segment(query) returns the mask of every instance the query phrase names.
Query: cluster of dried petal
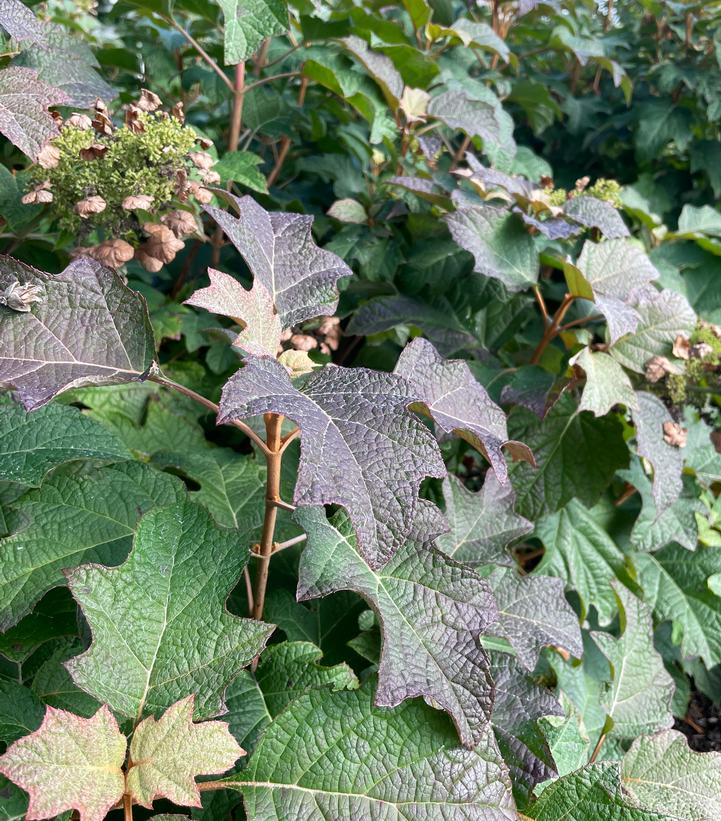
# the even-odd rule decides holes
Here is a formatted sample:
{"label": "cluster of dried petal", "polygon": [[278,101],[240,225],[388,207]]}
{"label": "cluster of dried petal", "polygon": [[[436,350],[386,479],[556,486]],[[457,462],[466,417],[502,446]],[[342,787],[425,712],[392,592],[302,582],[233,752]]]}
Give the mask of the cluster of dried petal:
{"label": "cluster of dried petal", "polygon": [[194,197],[199,202],[203,204],[209,204],[212,200],[213,195],[209,190],[196,181],[190,181],[187,183],[186,194],[186,199],[188,194]]}
{"label": "cluster of dried petal", "polygon": [[13,281],[4,291],[0,293],[0,305],[4,305],[13,310],[20,312],[29,312],[32,305],[41,301],[43,297],[43,291],[39,286],[32,284],[23,284],[17,281]]}
{"label": "cluster of dried petal", "polygon": [[92,215],[103,212],[106,207],[106,201],[101,197],[97,195],[93,195],[83,199],[76,203],[74,210],[82,219],[86,219]]}
{"label": "cluster of dried petal", "polygon": [[669,445],[678,448],[683,448],[687,445],[688,431],[675,422],[671,421],[667,421],[663,423],[663,440]]}
{"label": "cluster of dried petal", "polygon": [[123,239],[115,238],[96,245],[80,249],[82,254],[91,257],[102,264],[110,268],[117,269],[133,258],[135,251],[133,247]]}
{"label": "cluster of dried petal", "polygon": [[114,130],[114,126],[109,116],[104,112],[98,111],[92,121],[92,127],[100,136],[108,136],[112,134]]}
{"label": "cluster of dried petal", "polygon": [[138,106],[131,104],[126,108],[124,121],[126,128],[131,132],[135,134],[143,133],[145,130],[145,126],[142,120],[141,116],[143,112]]}
{"label": "cluster of dried petal", "polygon": [[24,204],[28,205],[49,203],[53,201],[53,194],[50,190],[50,183],[47,179],[22,196],[21,201]]}
{"label": "cluster of dried petal", "polygon": [[215,163],[215,161],[211,155],[204,151],[198,151],[194,152],[189,152],[188,157],[198,170],[204,171],[210,169]]}
{"label": "cluster of dried petal", "polygon": [[297,351],[307,352],[318,348],[318,341],[315,337],[308,334],[293,334],[290,339],[290,342],[293,348]]}
{"label": "cluster of dried petal", "polygon": [[94,143],[86,148],[80,149],[79,156],[82,160],[88,161],[102,158],[109,148],[101,143]]}
{"label": "cluster of dried petal", "polygon": [[179,101],[173,105],[170,112],[170,116],[177,120],[182,124],[185,122],[185,118],[184,107],[182,101]]}
{"label": "cluster of dried petal", "polygon": [[674,356],[680,359],[687,360],[690,358],[691,344],[689,339],[682,335],[678,335],[675,339],[672,348],[672,352]]}
{"label": "cluster of dried petal", "polygon": [[699,320],[699,325],[702,329],[710,331],[717,339],[721,340],[721,326],[704,320]]}
{"label": "cluster of dried petal", "polygon": [[161,222],[165,225],[180,239],[197,232],[197,224],[193,215],[187,211],[181,210],[174,210],[165,215],[161,218]]}
{"label": "cluster of dried petal", "polygon": [[154,197],[152,195],[142,194],[132,195],[125,198],[122,202],[122,208],[126,210],[131,211],[138,209],[147,210],[151,207],[154,201]]}
{"label": "cluster of dried petal", "polygon": [[320,347],[321,353],[328,354],[338,350],[342,334],[339,317],[330,316],[322,317],[321,323],[317,330],[317,335],[322,337]]}
{"label": "cluster of dried petal", "polygon": [[60,151],[58,147],[49,142],[43,146],[38,155],[37,160],[38,165],[45,169],[50,169],[54,168],[58,165],[60,158]]}
{"label": "cluster of dried petal", "polygon": [[713,347],[708,343],[703,342],[695,344],[691,348],[690,353],[693,358],[700,359],[702,360],[713,355],[714,351]]}
{"label": "cluster of dried petal", "polygon": [[645,375],[647,380],[652,383],[656,383],[662,379],[668,374],[674,372],[674,368],[666,357],[660,356],[654,356],[645,364]]}
{"label": "cluster of dried petal", "polygon": [[142,88],[141,90],[140,97],[137,103],[137,107],[144,112],[152,112],[156,110],[161,106],[162,102],[159,96],[150,90]]}
{"label": "cluster of dried petal", "polygon": [[586,189],[590,182],[590,176],[584,176],[575,181],[575,192],[580,193]]}
{"label": "cluster of dried petal", "polygon": [[204,137],[198,137],[197,140],[198,143],[203,150],[206,150],[213,146],[213,141],[208,138]]}
{"label": "cluster of dried petal", "polygon": [[64,125],[81,130],[88,130],[92,128],[92,119],[83,113],[74,112],[65,122]]}
{"label": "cluster of dried petal", "polygon": [[172,262],[178,252],[184,247],[184,243],[180,240],[170,228],[163,224],[151,223],[146,223],[141,227],[150,238],[135,251],[135,257],[146,270],[154,273],[160,270],[164,264]]}

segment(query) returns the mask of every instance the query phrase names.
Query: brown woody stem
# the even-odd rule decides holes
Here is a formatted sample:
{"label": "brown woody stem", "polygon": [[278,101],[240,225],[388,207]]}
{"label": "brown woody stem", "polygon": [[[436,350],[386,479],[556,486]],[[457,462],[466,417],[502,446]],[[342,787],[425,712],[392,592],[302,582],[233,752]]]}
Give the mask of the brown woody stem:
{"label": "brown woody stem", "polygon": [[550,324],[545,330],[542,338],[534,352],[531,360],[531,364],[537,364],[547,346],[555,337],[559,333],[559,329],[562,321],[575,298],[573,295],[567,293],[555,314]]}
{"label": "brown woody stem", "polygon": [[600,752],[605,740],[607,735],[604,731],[600,737],[597,743],[589,760],[589,763],[592,764],[595,762]]}
{"label": "brown woody stem", "polygon": [[132,806],[132,797],[129,793],[125,793],[123,797],[124,821],[132,821],[133,817]]}

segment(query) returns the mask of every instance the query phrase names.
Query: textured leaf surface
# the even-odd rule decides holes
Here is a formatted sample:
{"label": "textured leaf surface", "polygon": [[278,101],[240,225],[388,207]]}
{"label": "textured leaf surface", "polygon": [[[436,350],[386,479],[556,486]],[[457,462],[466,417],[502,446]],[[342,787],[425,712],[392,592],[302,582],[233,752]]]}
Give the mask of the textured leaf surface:
{"label": "textured leaf surface", "polygon": [[597,228],[606,237],[610,239],[626,237],[630,234],[617,209],[611,203],[586,195],[573,197],[567,201],[563,207],[564,213],[580,224],[588,228]]}
{"label": "textured leaf surface", "polygon": [[598,416],[605,416],[616,404],[622,404],[631,409],[638,408],[638,402],[629,377],[618,363],[606,352],[593,352],[586,346],[569,361],[584,372],[586,381],[578,411],[589,411]]}
{"label": "textured leaf surface", "polygon": [[459,360],[444,360],[429,341],[417,337],[401,353],[394,372],[407,380],[441,430],[446,433],[455,433],[478,449],[489,461],[502,484],[507,481],[508,471],[502,450],[505,446],[513,455],[534,465],[533,455],[527,447],[519,442],[508,440],[505,414],[490,398],[484,387],[475,379],[466,362]]}
{"label": "textured leaf surface", "polygon": [[549,690],[533,682],[512,656],[496,652],[491,654],[495,696],[492,717],[492,722],[499,747],[510,770],[514,786],[518,790],[521,786],[529,793],[539,783],[555,776],[556,770],[548,745],[538,726],[538,719],[543,716],[555,716],[563,714],[562,708]]}
{"label": "textured leaf surface", "polygon": [[379,616],[383,637],[376,705],[393,707],[409,697],[422,696],[451,715],[464,745],[472,746],[482,738],[491,713],[493,688],[490,676],[488,656],[480,646],[477,636],[497,617],[493,597],[487,584],[472,571],[449,559],[428,545],[407,545],[380,572],[371,570],[356,549],[352,532],[346,517],[337,519],[338,530],[326,519],[322,509],[296,511],[296,518],[308,534],[308,543],[300,559],[298,599],[311,599],[349,588],[363,596]]}
{"label": "textured leaf surface", "polygon": [[655,735],[636,739],[623,760],[621,774],[623,787],[633,803],[644,808],[668,814],[685,821],[714,821],[721,816],[721,752],[697,753],[690,749],[685,736],[674,730],[666,730]]}
{"label": "textured leaf surface", "polygon": [[184,488],[178,479],[152,470],[138,463],[129,462],[86,472],[77,472],[71,468],[59,470],[39,488],[26,494],[9,510],[8,517],[12,535],[0,541],[0,629],[7,628],[28,612],[46,591],[66,582],[62,572],[87,560],[114,564],[125,559],[139,517],[153,507],[171,504],[184,498]]}
{"label": "textured leaf surface", "polygon": [[610,353],[624,366],[635,372],[644,373],[646,363],[655,355],[670,356],[673,342],[679,334],[689,338],[696,324],[696,316],[685,297],[669,289],[659,292],[651,287],[638,290],[629,299],[629,304],[641,317],[635,332],[619,339],[610,349]]}
{"label": "textured leaf surface", "polygon": [[560,577],[579,595],[583,608],[582,617],[587,613],[590,605],[595,605],[601,624],[608,624],[617,612],[616,599],[610,584],[624,568],[624,556],[594,512],[577,500],[571,500],[563,509],[538,521],[535,533],[542,542],[545,549],[543,557],[538,567],[538,572]]}
{"label": "textured leaf surface", "polygon": [[329,688],[335,690],[358,688],[358,681],[352,669],[344,663],[328,667],[321,665],[322,651],[312,643],[301,641],[286,641],[269,647],[263,652],[255,674],[245,669],[229,687],[226,696],[228,711],[227,719],[232,734],[246,750],[252,751],[259,735],[265,728],[291,701],[312,689]]}
{"label": "textured leaf surface", "polygon": [[587,819],[603,819],[603,821],[672,821],[668,816],[634,808],[628,804],[621,791],[619,765],[611,762],[589,765],[554,782],[545,789],[539,799],[529,808],[524,811],[527,816],[535,821],[581,821]]}
{"label": "textured leaf surface", "polygon": [[498,608],[498,621],[487,632],[499,635],[508,640],[514,649],[521,664],[531,671],[535,668],[542,648],[549,645],[558,645],[566,649],[572,656],[579,658],[583,652],[581,634],[577,616],[565,599],[563,580],[547,576],[521,576],[512,568],[495,568],[488,577]]}
{"label": "textured leaf surface", "polygon": [[521,515],[534,520],[544,513],[553,513],[574,498],[578,498],[589,507],[594,505],[616,471],[628,463],[628,449],[624,441],[620,422],[612,416],[597,418],[586,412],[579,412],[572,397],[565,393],[542,420],[526,408],[516,408],[508,418],[509,435],[526,443],[534,453],[538,466],[535,470],[525,463],[517,463],[511,466],[511,477],[517,496],[517,509]]}
{"label": "textured leaf surface", "polygon": [[674,421],[664,403],[652,393],[641,391],[637,392],[638,409],[632,414],[636,429],[637,448],[639,455],[648,460],[653,466],[653,498],[658,510],[664,510],[671,506],[679,497],[683,488],[682,477],[684,451],[667,443],[664,439],[664,423]]}
{"label": "textured leaf surface", "polygon": [[3,401],[0,405],[0,479],[25,485],[38,486],[47,472],[61,464],[82,459],[111,462],[125,460],[130,454],[118,437],[74,408],[61,405],[50,405],[32,414],[27,413],[17,404]]}
{"label": "textured leaf surface", "polygon": [[288,15],[287,6],[284,0],[219,0],[225,19],[224,59],[226,65],[233,65],[249,59],[267,37],[285,32],[288,27]]}
{"label": "textured leaf surface", "polygon": [[251,289],[247,290],[233,277],[211,268],[208,272],[211,285],[197,291],[184,303],[232,318],[244,327],[242,331],[232,343],[251,354],[276,356],[280,345],[281,327],[280,318],[275,312],[273,299],[267,288],[259,280],[255,281]]}
{"label": "textured leaf surface", "polygon": [[27,819],[37,819],[53,817],[66,810],[78,810],[81,821],[103,821],[108,811],[123,796],[124,780],[121,768],[125,760],[126,740],[119,730],[116,720],[105,706],[91,718],[84,719],[48,706],[41,726],[34,733],[15,742],[0,759],[0,771],[30,794]]}
{"label": "textured leaf surface", "polygon": [[7,744],[31,733],[37,729],[42,721],[44,713],[43,705],[30,689],[15,681],[4,680],[0,682],[0,741]]}
{"label": "textured leaf surface", "polygon": [[378,84],[392,109],[396,108],[403,91],[404,85],[402,77],[394,65],[393,61],[387,56],[369,48],[366,42],[356,35],[352,35],[342,40],[344,47],[359,61]]}
{"label": "textured leaf surface", "polygon": [[0,132],[33,160],[37,159],[38,153],[46,141],[59,133],[56,124],[47,111],[48,107],[68,103],[68,99],[63,92],[40,79],[34,69],[16,66],[0,69]]}
{"label": "textured leaf surface", "polygon": [[223,693],[228,684],[262,649],[273,628],[265,623],[234,617],[223,608],[227,596],[239,578],[250,552],[236,531],[220,530],[203,508],[190,502],[153,511],[143,517],[136,534],[133,551],[125,563],[116,569],[87,564],[67,574],[70,587],[92,629],[93,641],[89,650],[66,665],[77,684],[124,716],[137,717],[165,709],[190,692],[196,693],[196,718],[214,716],[223,710]]}
{"label": "textured leaf surface", "polygon": [[475,262],[474,270],[482,275],[498,279],[512,292],[523,290],[537,283],[539,259],[532,237],[527,233],[518,217],[488,204],[459,209],[445,217],[453,238],[458,245],[473,255]]}
{"label": "textured leaf surface", "polygon": [[290,213],[267,212],[250,197],[231,198],[240,215],[236,217],[225,211],[209,205],[206,209],[221,227],[245,260],[254,276],[270,294],[284,329],[315,316],[334,314],[338,302],[337,279],[353,274],[351,270],[337,255],[316,246],[311,233],[312,217]]}
{"label": "textured leaf surface", "polygon": [[227,722],[211,721],[193,725],[194,696],[190,695],[173,705],[157,720],[152,716],[145,719],[135,728],[130,747],[130,759],[133,763],[127,775],[127,789],[138,804],[151,809],[155,798],[165,798],[180,806],[201,806],[200,793],[194,779],[200,775],[220,774],[230,769],[244,752],[229,732]]}
{"label": "textured leaf surface", "polygon": [[613,726],[609,733],[610,738],[632,740],[642,735],[672,726],[671,701],[675,688],[673,680],[667,671],[661,657],[654,647],[651,608],[620,585],[614,585],[621,609],[623,633],[619,639],[607,633],[593,632],[593,639],[612,665],[613,681],[602,701],[607,713],[613,721]]}
{"label": "textured leaf surface", "polygon": [[0,257],[0,290],[15,282],[34,285],[40,290],[41,299],[27,312],[19,312],[0,306],[0,382],[14,389],[28,411],[45,404],[58,393],[69,388],[139,380],[150,368],[154,355],[154,340],[143,297],[125,285],[121,277],[85,256],[75,260],[60,274],[55,276],[34,269],[8,257]]}
{"label": "textured leaf surface", "polygon": [[28,41],[41,46],[45,40],[45,35],[42,24],[21,0],[0,0],[0,24],[14,39]]}
{"label": "textured leaf surface", "polygon": [[357,368],[328,367],[292,382],[286,370],[276,361],[269,358],[249,358],[245,365],[223,388],[219,423],[272,411],[286,415],[301,427],[301,460],[295,492],[295,505],[339,504],[346,508],[356,531],[363,556],[374,567],[382,566],[408,538],[425,538],[441,530],[436,509],[418,498],[419,484],[426,475],[441,477],[446,473],[437,446],[428,428],[407,411],[406,407],[416,399],[407,383],[398,376]]}
{"label": "textured leaf surface", "polygon": [[646,599],[658,619],[672,621],[675,631],[680,636],[681,652],[686,657],[699,656],[709,668],[721,663],[721,598],[709,588],[708,579],[721,571],[721,548],[701,548],[692,554],[677,545],[671,545],[654,554],[636,554],[633,559],[643,587]]}
{"label": "textured leaf surface", "polygon": [[515,495],[509,483],[503,486],[492,472],[486,474],[482,489],[476,493],[467,490],[457,477],[450,475],[443,481],[443,494],[445,502],[445,512],[451,528],[449,533],[441,534],[435,542],[448,555],[471,566],[491,563],[511,565],[512,559],[506,548],[514,541],[529,533],[534,525],[514,512]]}
{"label": "textured leaf surface", "polygon": [[468,90],[455,88],[441,93],[433,97],[428,106],[428,113],[452,129],[460,129],[471,137],[478,137],[482,139],[486,153],[491,154],[501,153],[512,157],[516,149],[512,134],[513,128],[499,102],[491,93],[484,89],[485,94],[470,94]]}
{"label": "textured leaf surface", "polygon": [[313,691],[299,698],[271,724],[251,758],[248,769],[227,782],[229,787],[242,790],[249,821],[285,821],[290,818],[311,818],[319,814],[328,818],[397,818],[406,821],[436,817],[440,806],[446,821],[502,821],[516,818],[508,774],[495,744],[489,724],[474,751],[460,748],[446,717],[415,700],[392,710],[373,709],[371,682],[359,690],[337,692]]}

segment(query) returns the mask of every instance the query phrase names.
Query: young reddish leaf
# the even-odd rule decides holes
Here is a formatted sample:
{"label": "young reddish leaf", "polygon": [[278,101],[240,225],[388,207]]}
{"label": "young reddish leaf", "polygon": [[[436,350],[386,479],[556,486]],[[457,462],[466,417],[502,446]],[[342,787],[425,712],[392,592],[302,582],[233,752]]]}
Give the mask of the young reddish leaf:
{"label": "young reddish leaf", "polygon": [[206,206],[206,211],[214,218],[243,257],[254,276],[270,294],[283,327],[290,327],[306,319],[322,315],[333,315],[338,303],[337,279],[352,275],[352,271],[337,255],[316,246],[311,233],[312,217],[291,213],[267,212],[249,196],[238,198],[225,194],[238,210],[239,218],[214,206]]}
{"label": "young reddish leaf", "polygon": [[426,476],[443,477],[445,468],[436,443],[429,429],[406,409],[417,399],[406,381],[399,376],[358,368],[327,367],[292,382],[285,368],[274,359],[253,357],[226,383],[221,398],[219,424],[268,412],[284,414],[301,427],[301,460],[295,492],[295,504],[301,506],[337,504],[346,508],[358,537],[360,551],[373,568],[381,567],[409,538],[422,541],[443,531],[440,515],[432,505],[418,498],[419,485]]}
{"label": "young reddish leaf", "polygon": [[394,371],[409,382],[438,426],[446,433],[455,433],[467,441],[488,459],[501,483],[506,483],[508,472],[501,448],[507,448],[514,457],[535,466],[533,455],[528,447],[522,443],[508,439],[505,414],[490,398],[484,387],[475,379],[466,362],[459,360],[444,360],[429,341],[419,337],[415,339],[403,350]]}
{"label": "young reddish leaf", "polygon": [[263,622],[232,616],[224,607],[225,600],[242,573],[248,559],[251,535],[218,527],[204,508],[186,501],[145,514],[136,533],[133,551],[125,563],[115,569],[94,565],[84,565],[67,573],[70,587],[88,621],[94,640],[86,652],[65,664],[78,685],[122,715],[135,718],[166,709],[189,692],[197,693],[196,718],[210,717],[223,711],[223,691],[243,667],[261,652],[274,627]]}
{"label": "young reddish leaf", "polygon": [[87,257],[76,258],[60,275],[50,275],[8,257],[0,257],[0,292],[15,282],[36,286],[39,298],[26,313],[0,306],[0,383],[15,390],[25,408],[31,410],[45,404],[57,394],[69,388],[91,385],[105,385],[140,380],[152,366],[155,349],[152,330],[143,296],[126,286],[120,276]]}
{"label": "young reddish leaf", "polygon": [[125,760],[126,740],[110,710],[103,705],[93,717],[86,719],[48,706],[42,724],[35,732],[14,742],[0,759],[0,771],[29,793],[30,800],[26,817],[28,821],[53,817],[67,810],[78,810],[81,821],[102,821],[111,808],[121,799],[124,791],[124,777],[121,768]]}
{"label": "young reddish leaf", "polygon": [[68,103],[69,99],[64,92],[41,81],[34,69],[17,66],[11,66],[0,71],[0,132],[33,160],[37,159],[38,153],[47,140],[57,135],[58,127],[47,111],[48,107]]}
{"label": "young reddish leaf", "polygon": [[404,546],[382,570],[372,571],[360,555],[347,516],[335,517],[337,528],[326,519],[324,511],[317,508],[296,511],[297,522],[308,532],[308,544],[301,557],[297,595],[300,600],[313,599],[343,590],[352,590],[365,598],[380,618],[382,634],[382,647],[375,703],[380,706],[394,706],[409,698],[420,696],[451,715],[463,744],[471,748],[481,739],[490,717],[493,700],[493,689],[488,656],[479,643],[478,636],[498,616],[489,585],[472,570],[448,558],[429,544]]}
{"label": "young reddish leaf", "polygon": [[193,725],[194,696],[192,695],[172,705],[158,720],[150,716],[140,723],[134,731],[130,747],[130,767],[127,777],[127,790],[138,804],[151,809],[154,799],[165,798],[180,806],[201,806],[200,793],[195,782],[196,776],[220,774],[231,768],[245,752],[230,734],[227,723],[218,720]]}
{"label": "young reddish leaf", "polygon": [[208,269],[211,285],[197,291],[184,303],[229,317],[245,327],[232,344],[251,354],[276,356],[280,345],[281,329],[280,317],[275,311],[273,300],[268,290],[259,279],[255,280],[251,289],[247,291],[234,277],[213,269]]}
{"label": "young reddish leaf", "polygon": [[14,39],[32,42],[37,46],[42,46],[45,41],[45,33],[42,25],[32,12],[21,0],[0,0],[0,24]]}
{"label": "young reddish leaf", "polygon": [[510,483],[501,486],[494,473],[488,472],[481,490],[476,493],[467,490],[457,477],[450,475],[443,481],[443,492],[446,508],[445,512],[451,528],[450,532],[442,534],[436,541],[441,550],[450,556],[471,566],[491,563],[512,565],[513,560],[506,548],[514,541],[534,530],[532,523],[514,512],[515,495]]}

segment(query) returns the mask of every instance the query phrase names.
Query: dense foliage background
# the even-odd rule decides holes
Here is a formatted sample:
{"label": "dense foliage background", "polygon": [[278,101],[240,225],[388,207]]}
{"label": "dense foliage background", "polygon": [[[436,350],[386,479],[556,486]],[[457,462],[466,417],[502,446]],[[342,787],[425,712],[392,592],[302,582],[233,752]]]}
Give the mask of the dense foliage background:
{"label": "dense foliage background", "polygon": [[[137,786],[133,818],[182,810],[202,819],[349,818],[718,819],[721,815],[721,698],[721,384],[721,2],[530,0],[373,2],[369,0],[167,0],[21,3],[0,0],[0,24],[6,31],[0,61],[0,252],[43,272],[81,271],[88,258],[116,270],[146,302],[166,386],[145,379],[107,387],[24,383],[12,368],[35,344],[17,318],[44,311],[40,286],[20,287],[28,269],[4,259],[0,266],[0,380],[20,395],[0,400],[0,739],[8,745],[40,727],[46,705],[88,719],[108,703],[126,734],[147,714],[178,723],[196,755],[176,792]],[[262,450],[237,426],[217,426],[212,407],[263,436],[262,412],[294,413],[219,396],[277,350],[208,289],[208,267],[231,273],[246,288],[258,280],[258,259],[242,250],[263,236],[265,211],[313,216],[311,240],[306,222],[290,220],[283,265],[307,271],[336,254],[335,276],[313,315],[285,312],[280,361],[303,383],[312,367],[336,391],[328,364],[400,374],[433,423],[447,472],[399,457],[381,476],[423,480],[421,498],[442,508],[451,528],[420,556],[369,553],[352,511],[312,509],[280,510],[265,602],[248,600],[248,551],[261,540],[267,477]],[[153,634],[152,600],[167,567],[157,545],[178,526],[177,544],[206,547],[209,581],[188,575],[185,589],[208,585],[222,619],[249,614],[277,626],[269,639],[257,621],[241,664],[164,701],[114,692],[134,678],[115,633]],[[70,798],[31,811],[8,762],[0,775],[0,820],[51,816],[73,807],[90,821],[106,813]],[[179,608],[176,652],[199,651],[221,619],[190,597]],[[290,440],[283,460],[282,497],[291,500],[298,467],[314,446]],[[343,484],[347,468],[318,459],[314,483]],[[194,777],[231,771],[229,788],[195,792]],[[207,720],[207,743],[187,728],[193,717],[228,721],[232,737]],[[83,724],[60,726],[58,738],[94,738]],[[82,323],[64,329],[63,345],[81,338]],[[118,296],[117,316],[131,317],[130,302]]]}

